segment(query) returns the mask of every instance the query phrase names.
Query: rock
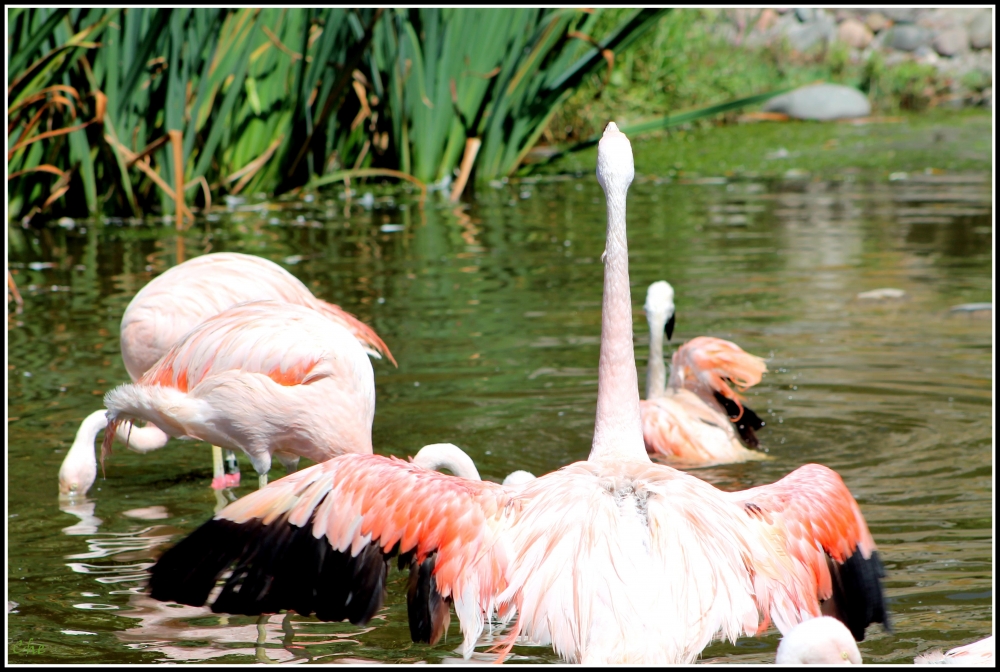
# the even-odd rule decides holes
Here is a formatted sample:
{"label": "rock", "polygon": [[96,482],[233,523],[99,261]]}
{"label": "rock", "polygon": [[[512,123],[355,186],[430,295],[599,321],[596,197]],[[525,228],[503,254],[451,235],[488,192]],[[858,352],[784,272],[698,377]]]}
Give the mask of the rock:
{"label": "rock", "polygon": [[904,8],[894,7],[892,8],[884,8],[880,10],[887,18],[898,24],[906,24],[915,23],[918,17],[918,10],[914,8]]}
{"label": "rock", "polygon": [[778,22],[779,14],[773,9],[768,8],[763,10],[756,24],[755,29],[762,33],[767,31]]}
{"label": "rock", "polygon": [[772,99],[765,104],[763,111],[783,113],[797,119],[828,120],[847,118],[865,117],[871,115],[871,106],[866,96],[855,88],[834,84],[823,83],[805,86]]}
{"label": "rock", "polygon": [[794,12],[799,21],[803,23],[807,23],[813,21],[815,17],[815,9],[811,8],[795,8]]}
{"label": "rock", "polygon": [[982,92],[982,104],[988,109],[992,109],[992,87],[989,87]]}
{"label": "rock", "polygon": [[992,23],[991,18],[988,12],[984,12],[969,23],[969,38],[972,47],[977,50],[986,49],[991,49],[992,45]]}
{"label": "rock", "polygon": [[866,17],[865,22],[867,26],[872,32],[877,33],[890,26],[890,21],[881,13],[877,11],[874,11]]}
{"label": "rock", "polygon": [[916,51],[919,47],[927,45],[929,41],[929,31],[921,27],[913,25],[897,25],[892,28],[888,38],[887,46],[898,50],[911,52]]}
{"label": "rock", "polygon": [[872,32],[866,25],[855,19],[851,18],[842,22],[838,28],[838,39],[852,47],[858,49],[864,49],[870,43],[874,36]]}
{"label": "rock", "polygon": [[970,40],[968,32],[964,27],[955,27],[943,31],[937,35],[933,42],[933,46],[936,52],[942,56],[951,57],[968,51]]}
{"label": "rock", "polygon": [[819,46],[833,41],[836,37],[836,25],[831,17],[823,11],[817,11],[814,15],[816,19],[807,23],[797,23],[793,22],[787,25],[784,32],[790,46],[795,50],[801,52],[807,52]]}

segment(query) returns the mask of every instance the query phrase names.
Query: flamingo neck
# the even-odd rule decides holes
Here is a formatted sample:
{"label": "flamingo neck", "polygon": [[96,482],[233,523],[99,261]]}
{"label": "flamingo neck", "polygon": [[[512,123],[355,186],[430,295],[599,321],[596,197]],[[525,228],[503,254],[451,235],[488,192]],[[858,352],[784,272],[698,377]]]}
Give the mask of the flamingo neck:
{"label": "flamingo neck", "polygon": [[[590,460],[649,461],[643,442],[636,367],[634,358],[631,299],[628,268],[628,249],[626,231],[626,193],[632,178],[631,151],[624,136],[615,127],[614,132],[621,140],[612,137],[609,151],[622,152],[622,140],[628,155],[628,173],[625,177],[620,172],[621,158],[603,158],[599,147],[598,176],[606,195],[608,214],[600,355],[598,379],[598,394],[595,430]],[[607,130],[601,144],[610,140]]]}
{"label": "flamingo neck", "polygon": [[463,451],[453,444],[432,444],[423,447],[412,460],[413,463],[425,469],[439,471],[443,468],[447,469],[457,476],[472,480],[482,480],[473,460]]}
{"label": "flamingo neck", "polygon": [[654,399],[664,396],[666,387],[666,368],[663,356],[664,328],[662,324],[655,324],[651,319],[649,323],[650,331],[650,338],[649,355],[647,369],[647,382],[646,399]]}
{"label": "flamingo neck", "polygon": [[[102,409],[87,416],[80,425],[73,443],[60,468],[59,475],[60,492],[62,495],[77,496],[85,494],[96,480],[97,471],[96,465],[95,442],[98,434],[107,427],[106,410]],[[143,427],[137,427],[130,423],[124,423],[118,429],[116,437],[130,448],[139,452],[146,452],[164,447],[169,437],[153,424]]]}

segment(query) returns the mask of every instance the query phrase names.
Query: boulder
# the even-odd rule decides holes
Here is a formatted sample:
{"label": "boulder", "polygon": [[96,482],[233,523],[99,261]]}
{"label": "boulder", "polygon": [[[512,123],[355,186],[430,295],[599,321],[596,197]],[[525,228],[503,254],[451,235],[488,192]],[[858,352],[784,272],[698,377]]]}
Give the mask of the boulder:
{"label": "boulder", "polygon": [[845,20],[839,25],[837,35],[839,40],[856,49],[864,49],[872,40],[874,36],[872,32],[866,25],[855,19],[851,18]]}
{"label": "boulder", "polygon": [[990,12],[983,12],[978,14],[970,23],[969,28],[969,35],[971,46],[976,49],[991,49],[992,45],[992,21]]}
{"label": "boulder", "polygon": [[970,41],[968,32],[964,27],[958,26],[943,31],[937,35],[933,42],[933,46],[936,52],[942,56],[951,57],[969,51]]}
{"label": "boulder", "polygon": [[792,49],[801,52],[807,52],[833,41],[836,37],[836,25],[831,16],[822,10],[814,10],[813,15],[814,19],[808,22],[801,23],[793,21],[783,26],[783,31]]}
{"label": "boulder", "polygon": [[794,12],[799,21],[803,23],[807,23],[813,21],[815,18],[816,10],[813,8],[795,8]]}
{"label": "boulder", "polygon": [[889,34],[887,42],[887,46],[898,50],[911,52],[916,51],[919,47],[928,45],[930,36],[929,31],[921,27],[914,25],[904,24],[894,26]]}
{"label": "boulder", "polygon": [[821,83],[806,86],[774,98],[767,102],[762,110],[766,112],[784,113],[793,118],[816,120],[830,120],[846,118],[868,117],[871,113],[871,106],[866,96],[855,88],[836,84]]}
{"label": "boulder", "polygon": [[877,33],[889,27],[890,21],[881,12],[873,11],[865,19],[865,23],[872,32]]}
{"label": "boulder", "polygon": [[906,24],[915,23],[918,17],[918,9],[914,8],[907,8],[893,7],[891,8],[884,8],[880,10],[887,18],[898,24]]}

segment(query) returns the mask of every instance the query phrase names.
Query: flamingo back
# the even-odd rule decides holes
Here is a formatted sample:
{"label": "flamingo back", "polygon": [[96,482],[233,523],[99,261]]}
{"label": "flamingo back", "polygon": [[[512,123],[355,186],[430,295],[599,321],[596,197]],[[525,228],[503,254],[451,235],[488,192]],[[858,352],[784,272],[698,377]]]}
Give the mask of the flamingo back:
{"label": "flamingo back", "polygon": [[127,371],[133,380],[137,380],[176,342],[190,330],[206,319],[236,304],[249,301],[270,299],[303,306],[319,311],[329,319],[344,327],[376,355],[383,352],[395,363],[386,346],[372,329],[343,309],[316,298],[303,283],[277,264],[261,257],[236,253],[213,253],[192,259],[168,270],[143,287],[132,300],[123,315],[121,327],[121,348]]}
{"label": "flamingo back", "polygon": [[[177,343],[134,384],[120,386],[105,396],[111,423],[116,425],[128,416],[151,420],[171,435],[198,438],[223,447],[244,449],[262,474],[270,467],[270,453],[279,450],[321,461],[343,452],[371,452],[371,427],[374,415],[375,392],[372,366],[357,340],[346,329],[305,307],[277,301],[256,301],[234,306],[200,323]],[[107,431],[102,449],[102,461],[111,451]]]}
{"label": "flamingo back", "polygon": [[748,450],[741,444],[732,422],[715,408],[708,405],[697,395],[686,389],[668,388],[663,396],[640,402],[644,441],[648,452],[661,458],[674,466],[689,467],[738,462],[764,458],[764,453]]}

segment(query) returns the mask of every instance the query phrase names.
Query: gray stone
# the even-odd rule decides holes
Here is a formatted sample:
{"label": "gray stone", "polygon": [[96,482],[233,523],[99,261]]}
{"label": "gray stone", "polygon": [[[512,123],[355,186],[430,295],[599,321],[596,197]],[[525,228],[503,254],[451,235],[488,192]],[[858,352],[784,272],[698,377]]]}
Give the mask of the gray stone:
{"label": "gray stone", "polygon": [[763,111],[782,113],[798,119],[827,120],[846,118],[865,117],[871,115],[871,106],[866,96],[855,88],[834,84],[823,83],[805,86],[772,99],[765,104]]}
{"label": "gray stone", "polygon": [[929,31],[921,27],[913,25],[897,25],[892,28],[888,37],[887,46],[899,50],[912,52],[916,50],[921,46],[927,45],[930,40],[930,36]]}
{"label": "gray stone", "polygon": [[976,49],[990,49],[992,46],[992,25],[990,12],[981,12],[970,22],[969,31],[969,36],[972,47]]}
{"label": "gray stone", "polygon": [[796,8],[794,11],[796,16],[800,22],[807,23],[813,21],[815,17],[815,9],[811,8]]}
{"label": "gray stone", "polygon": [[792,22],[786,25],[784,32],[790,46],[796,51],[805,52],[834,41],[837,34],[837,27],[832,18],[824,12],[820,11],[815,13],[815,20],[805,23]]}
{"label": "gray stone", "polygon": [[992,110],[992,87],[989,87],[982,92],[982,102],[985,107]]}
{"label": "gray stone", "polygon": [[943,56],[951,57],[968,51],[969,47],[969,35],[965,28],[961,27],[955,27],[943,31],[934,39],[933,46],[937,53]]}
{"label": "gray stone", "polygon": [[905,8],[893,7],[891,8],[882,8],[878,11],[889,19],[898,24],[904,24],[915,23],[918,17],[918,10],[914,8]]}

